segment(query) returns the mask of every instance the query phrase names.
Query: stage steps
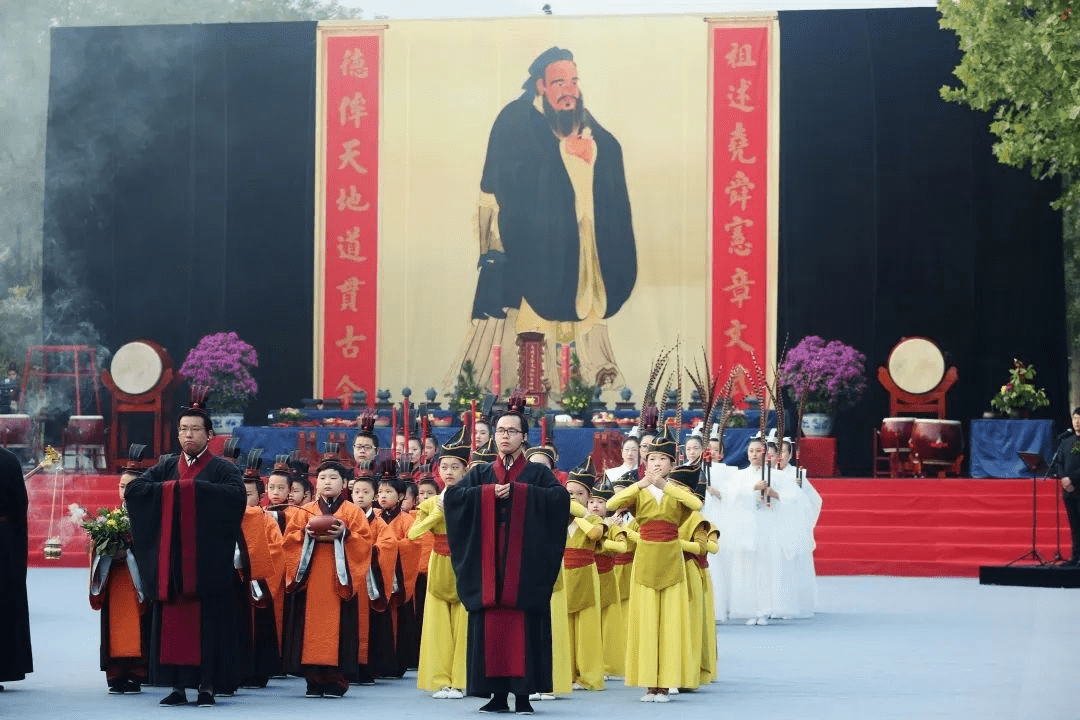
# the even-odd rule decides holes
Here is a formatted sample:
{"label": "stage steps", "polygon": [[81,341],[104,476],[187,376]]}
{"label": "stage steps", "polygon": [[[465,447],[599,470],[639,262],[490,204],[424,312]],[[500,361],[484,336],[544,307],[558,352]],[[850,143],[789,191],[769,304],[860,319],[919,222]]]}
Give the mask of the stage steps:
{"label": "stage steps", "polygon": [[[978,566],[1004,564],[1029,550],[1031,534],[1031,480],[971,479],[916,480],[910,479],[815,479],[814,484],[823,498],[823,508],[816,531],[816,568],[820,575],[850,575],[939,576],[978,577]],[[113,508],[119,504],[116,475],[81,475],[62,473],[56,482],[53,534],[61,536],[64,548],[60,560],[45,560],[43,553],[53,501],[53,474],[37,475],[29,481],[31,499],[29,556],[31,566],[88,567],[88,544],[86,533],[69,521],[69,506],[75,502],[93,515],[101,507]],[[1038,549],[1048,559],[1054,555],[1055,483],[1038,481]],[[1063,554],[1070,552],[1067,521],[1062,509],[1060,517]]]}
{"label": "stage steps", "polygon": [[[823,499],[823,507],[815,533],[817,543],[815,561],[818,575],[868,575],[977,577],[980,565],[1002,565],[1025,553],[1031,546],[1032,479],[961,479],[812,479]],[[1056,481],[1040,480],[1037,484],[1038,550],[1048,561],[1055,553]],[[1069,532],[1063,507],[1060,514],[1062,554],[1069,555]]]}
{"label": "stage steps", "polygon": [[[89,515],[96,515],[99,508],[111,509],[119,506],[118,475],[85,475],[63,472],[37,474],[28,481],[30,508],[28,515],[28,558],[30,567],[89,567],[89,538],[86,532],[71,521],[70,505],[77,504],[86,510]],[[52,530],[51,535],[61,537],[62,553],[58,560],[45,559],[43,552],[45,541],[50,535],[50,516]]]}

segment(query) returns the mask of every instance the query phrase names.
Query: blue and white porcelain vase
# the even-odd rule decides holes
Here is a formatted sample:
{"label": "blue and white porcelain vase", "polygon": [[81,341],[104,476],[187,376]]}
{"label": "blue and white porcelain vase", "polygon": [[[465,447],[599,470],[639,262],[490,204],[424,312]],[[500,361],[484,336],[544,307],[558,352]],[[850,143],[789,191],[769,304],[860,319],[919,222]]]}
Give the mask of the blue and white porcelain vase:
{"label": "blue and white porcelain vase", "polygon": [[832,434],[834,426],[834,416],[826,413],[805,413],[802,418],[801,427],[804,436],[809,437],[826,437]]}
{"label": "blue and white porcelain vase", "polygon": [[235,429],[243,424],[244,415],[241,413],[216,413],[211,416],[213,430],[216,435],[232,435]]}

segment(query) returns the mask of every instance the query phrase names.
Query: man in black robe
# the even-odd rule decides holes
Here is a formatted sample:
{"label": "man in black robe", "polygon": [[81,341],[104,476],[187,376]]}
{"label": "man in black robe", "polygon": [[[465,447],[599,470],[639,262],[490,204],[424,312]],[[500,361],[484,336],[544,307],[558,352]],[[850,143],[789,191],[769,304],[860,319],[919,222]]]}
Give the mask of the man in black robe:
{"label": "man in black robe", "polygon": [[569,512],[569,495],[546,466],[527,462],[521,450],[528,428],[521,403],[511,400],[511,410],[497,421],[495,435],[499,456],[492,462],[474,466],[459,483],[446,489],[444,497],[448,541],[460,599],[469,614],[467,648],[467,693],[472,696],[492,697],[480,712],[508,712],[508,693],[515,693],[516,712],[532,712],[528,697],[532,693],[549,693],[552,689],[552,647],[550,601],[565,545],[565,520]]}
{"label": "man in black robe", "polygon": [[1072,434],[1062,440],[1055,457],[1051,472],[1054,476],[1059,478],[1062,486],[1062,499],[1065,507],[1071,534],[1071,554],[1064,564],[1070,566],[1080,566],[1080,407],[1076,407],[1071,414]]}
{"label": "man in black robe", "polygon": [[0,447],[0,682],[23,680],[33,669],[26,580],[28,551],[28,497],[20,462],[13,453]]}
{"label": "man in black robe", "polygon": [[236,686],[236,618],[231,593],[234,583],[234,554],[246,505],[246,492],[238,467],[210,453],[207,445],[212,433],[210,417],[197,402],[192,408],[184,408],[178,421],[181,455],[163,457],[158,463],[128,485],[125,496],[133,531],[133,550],[139,568],[144,596],[153,603],[149,672],[151,684],[174,688],[160,704],[170,706],[187,704],[185,688],[197,688],[199,706],[214,706],[214,690]]}
{"label": "man in black robe", "polygon": [[[482,176],[479,215],[480,270],[472,310],[476,338],[487,344],[471,342],[465,358],[484,369],[492,338],[504,333],[520,334],[538,332],[546,337],[549,367],[555,368],[552,353],[556,336],[573,336],[584,376],[590,382],[610,386],[620,377],[604,321],[619,312],[636,284],[636,251],[622,150],[618,141],[586,109],[571,51],[553,46],[533,61],[521,95],[506,105],[492,124]],[[497,321],[509,318],[507,312],[512,311],[506,330]],[[484,327],[494,321],[497,330]],[[559,378],[548,377],[554,386]]]}

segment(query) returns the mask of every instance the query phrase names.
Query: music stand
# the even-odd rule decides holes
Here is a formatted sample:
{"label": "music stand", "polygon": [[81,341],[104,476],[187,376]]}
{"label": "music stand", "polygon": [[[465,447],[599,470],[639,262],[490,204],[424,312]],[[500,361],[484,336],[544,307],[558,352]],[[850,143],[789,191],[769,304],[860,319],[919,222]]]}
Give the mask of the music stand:
{"label": "music stand", "polygon": [[1032,476],[1032,545],[1029,551],[1006,564],[1007,567],[1023,560],[1033,560],[1040,567],[1048,564],[1037,549],[1037,480],[1039,475],[1050,471],[1041,454],[1028,452],[1017,452],[1018,456]]}

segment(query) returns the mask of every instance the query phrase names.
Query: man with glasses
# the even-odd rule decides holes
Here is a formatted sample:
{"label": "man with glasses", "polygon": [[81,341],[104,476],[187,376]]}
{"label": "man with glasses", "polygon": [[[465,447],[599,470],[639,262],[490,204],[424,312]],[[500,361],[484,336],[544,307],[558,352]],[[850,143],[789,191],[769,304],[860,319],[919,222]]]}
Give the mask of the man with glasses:
{"label": "man with glasses", "polygon": [[467,694],[492,699],[479,710],[483,713],[509,712],[508,693],[514,693],[516,713],[532,714],[528,695],[552,692],[552,645],[550,603],[552,590],[560,569],[566,537],[565,525],[569,512],[569,495],[545,465],[527,462],[522,450],[528,430],[523,396],[516,392],[509,400],[509,411],[497,420],[493,434],[499,454],[494,461],[474,466],[459,483],[444,491],[444,506],[451,557],[457,580],[458,595],[469,614],[467,648]]}
{"label": "man with glasses", "polygon": [[207,445],[213,434],[204,396],[195,395],[191,407],[182,409],[177,427],[181,454],[162,457],[156,465],[128,484],[124,496],[132,524],[133,547],[144,597],[152,604],[152,615],[149,678],[152,685],[172,687],[172,692],[159,703],[169,707],[188,704],[186,688],[198,689],[197,703],[201,708],[215,705],[214,690],[236,686],[236,645],[234,607],[234,554],[246,505],[246,491],[238,467],[212,454]]}

